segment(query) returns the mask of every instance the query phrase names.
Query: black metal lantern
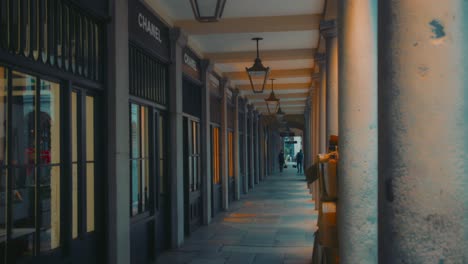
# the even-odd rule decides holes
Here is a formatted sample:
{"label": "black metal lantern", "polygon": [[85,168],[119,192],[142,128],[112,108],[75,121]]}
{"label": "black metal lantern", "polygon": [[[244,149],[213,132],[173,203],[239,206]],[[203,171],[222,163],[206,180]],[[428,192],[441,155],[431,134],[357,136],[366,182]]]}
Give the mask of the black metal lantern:
{"label": "black metal lantern", "polygon": [[285,112],[283,112],[280,105],[279,106],[279,107],[276,113],[276,114],[278,118],[283,118],[285,116]]}
{"label": "black metal lantern", "polygon": [[270,67],[264,67],[259,56],[259,47],[258,42],[264,38],[254,38],[251,40],[255,40],[257,44],[257,56],[252,67],[248,68],[246,68],[246,70],[248,74],[252,89],[254,93],[263,93],[267,79],[268,79],[270,71]]}
{"label": "black metal lantern", "polygon": [[265,99],[266,104],[269,112],[271,114],[276,114],[278,111],[279,106],[280,102],[278,101],[280,101],[275,95],[273,89],[273,81],[276,79],[271,79],[271,86],[272,90],[269,97]]}
{"label": "black metal lantern", "polygon": [[219,21],[223,13],[225,5],[227,0],[190,0],[190,1],[194,15],[197,21],[202,22],[215,22]]}

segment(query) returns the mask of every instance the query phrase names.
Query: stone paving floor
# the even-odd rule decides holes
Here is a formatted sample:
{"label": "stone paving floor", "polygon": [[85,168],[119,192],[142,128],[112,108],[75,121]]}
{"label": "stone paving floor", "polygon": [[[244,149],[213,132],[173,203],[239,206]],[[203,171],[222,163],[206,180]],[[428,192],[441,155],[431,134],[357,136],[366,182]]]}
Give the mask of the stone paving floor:
{"label": "stone paving floor", "polygon": [[232,204],[228,212],[219,213],[212,221],[210,225],[201,227],[188,238],[180,249],[167,252],[161,255],[157,260],[156,264],[284,264],[311,264],[314,234],[316,227],[317,215],[303,175],[297,175],[292,166],[288,168],[280,174],[270,176],[259,184],[255,186],[254,190],[243,196],[241,200]]}

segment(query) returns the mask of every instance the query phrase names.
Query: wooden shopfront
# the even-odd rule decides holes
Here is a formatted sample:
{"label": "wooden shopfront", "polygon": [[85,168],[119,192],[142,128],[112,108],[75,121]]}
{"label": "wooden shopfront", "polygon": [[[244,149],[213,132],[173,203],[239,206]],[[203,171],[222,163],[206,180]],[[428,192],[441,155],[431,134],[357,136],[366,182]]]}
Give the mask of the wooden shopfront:
{"label": "wooden shopfront", "polygon": [[170,48],[169,29],[158,17],[139,0],[129,0],[129,90],[130,154],[129,159],[130,173],[129,177],[130,195],[130,204],[129,213],[131,217],[131,263],[149,263],[155,260],[157,255],[169,247],[170,227],[170,189],[168,175],[167,147],[168,100]]}
{"label": "wooden shopfront", "polygon": [[104,55],[106,2],[47,0],[0,0],[0,245],[0,263],[102,263],[105,259],[105,200],[106,196],[104,162],[105,153],[102,139],[105,128],[104,108],[103,104],[106,88],[104,84],[106,59]]}
{"label": "wooden shopfront", "polygon": [[202,195],[203,190],[202,186],[201,163],[201,149],[200,142],[201,132],[200,128],[201,108],[202,84],[200,80],[201,75],[200,70],[200,60],[193,51],[188,48],[184,49],[183,62],[183,106],[184,158],[183,162],[184,170],[184,199],[185,221],[185,234],[189,235],[202,224],[202,214],[203,210]]}

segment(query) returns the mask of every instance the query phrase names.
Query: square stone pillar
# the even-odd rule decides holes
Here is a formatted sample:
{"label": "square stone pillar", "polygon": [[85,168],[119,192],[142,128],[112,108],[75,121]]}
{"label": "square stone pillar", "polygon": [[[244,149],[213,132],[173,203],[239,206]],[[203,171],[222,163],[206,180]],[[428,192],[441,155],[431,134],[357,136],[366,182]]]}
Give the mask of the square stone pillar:
{"label": "square stone pillar", "polygon": [[211,197],[212,193],[212,181],[211,152],[211,132],[210,123],[211,117],[210,113],[211,109],[210,102],[210,88],[209,84],[210,80],[209,77],[213,68],[213,64],[211,64],[209,60],[201,60],[201,74],[202,88],[201,92],[202,96],[201,131],[201,165],[202,187],[203,219],[203,224],[208,225],[211,221],[212,201]]}
{"label": "square stone pillar", "polygon": [[176,248],[180,247],[184,240],[184,184],[184,169],[182,163],[184,159],[183,136],[183,89],[182,74],[183,52],[187,42],[187,38],[177,27],[170,30],[171,50],[171,64],[169,70],[169,81],[170,85],[169,94],[169,147],[168,151],[169,161],[169,171],[171,203],[170,209],[171,229],[171,247]]}
{"label": "square stone pillar", "polygon": [[250,140],[251,138],[250,143],[247,147],[248,148],[250,152],[249,169],[249,173],[250,177],[248,177],[247,181],[249,182],[249,186],[250,186],[252,190],[254,187],[255,169],[254,171],[255,156],[254,145],[254,139],[253,135],[254,131],[253,125],[254,115],[254,109],[253,105],[248,105],[248,112],[249,120],[248,124],[250,132],[249,134]]}
{"label": "square stone pillar", "polygon": [[255,170],[254,168],[255,174],[255,184],[259,184],[260,174],[260,153],[259,148],[260,150],[259,143],[259,113],[256,109],[254,112],[254,124],[253,128],[254,130],[253,132],[255,140],[254,143],[254,158]]}
{"label": "square stone pillar", "polygon": [[222,208],[226,211],[229,207],[229,192],[228,159],[228,137],[227,124],[228,120],[227,109],[227,89],[228,79],[224,78],[220,80],[220,90],[222,98],[221,101],[221,145],[220,143],[221,149],[221,174],[222,196]]}
{"label": "square stone pillar", "polygon": [[244,171],[244,179],[242,189],[244,194],[248,194],[248,176],[250,168],[248,165],[248,154],[250,150],[250,148],[248,145],[247,136],[248,138],[248,126],[249,124],[247,120],[249,115],[248,110],[247,103],[247,99],[244,99],[244,105],[243,103],[244,111],[244,116],[243,120],[244,124],[243,125],[244,129],[244,133],[243,142],[240,143],[244,145],[243,151],[244,150],[241,157],[243,159]]}
{"label": "square stone pillar", "polygon": [[235,108],[234,117],[234,131],[233,135],[234,159],[234,166],[235,188],[235,200],[239,200],[240,198],[240,192],[241,188],[240,183],[240,158],[241,154],[239,152],[239,97],[239,90],[237,89],[233,91],[233,100]]}
{"label": "square stone pillar", "polygon": [[264,121],[263,116],[260,116],[259,121],[259,143],[260,141],[259,148],[259,153],[260,175],[260,179],[261,181],[264,180],[265,176],[265,152],[264,154],[265,144],[264,125]]}
{"label": "square stone pillar", "polygon": [[129,90],[128,85],[129,81],[128,38],[128,0],[109,1],[109,16],[113,18],[107,29],[108,37],[109,41],[107,46],[108,68],[107,76],[108,78],[108,87],[106,99],[107,113],[107,122],[108,128],[106,141],[107,149],[107,172],[108,176],[107,183],[107,236],[106,240],[107,246],[107,259],[109,263],[123,264],[130,263],[130,190],[129,186],[130,180],[130,172],[129,163],[130,151],[128,142],[130,137],[129,133],[130,129],[129,114]]}
{"label": "square stone pillar", "polygon": [[339,84],[338,75],[338,44],[336,20],[325,20],[320,22],[320,32],[326,41],[326,85],[326,98],[327,102],[326,107],[327,114],[326,129],[326,144],[328,147],[328,141],[331,135],[338,135],[338,82]]}

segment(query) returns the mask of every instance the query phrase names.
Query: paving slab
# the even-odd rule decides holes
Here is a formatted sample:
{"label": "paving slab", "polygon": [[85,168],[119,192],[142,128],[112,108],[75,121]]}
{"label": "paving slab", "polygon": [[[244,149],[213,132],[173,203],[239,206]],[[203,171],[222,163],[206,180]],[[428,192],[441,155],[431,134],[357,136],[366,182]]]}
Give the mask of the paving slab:
{"label": "paving slab", "polygon": [[217,214],[210,225],[201,227],[189,236],[181,248],[164,253],[157,259],[156,264],[282,264],[310,264],[311,260],[314,236],[316,229],[317,214],[303,175],[297,175],[293,169],[287,169],[281,174],[269,176],[246,195],[242,196],[240,201],[232,203],[229,211]]}

